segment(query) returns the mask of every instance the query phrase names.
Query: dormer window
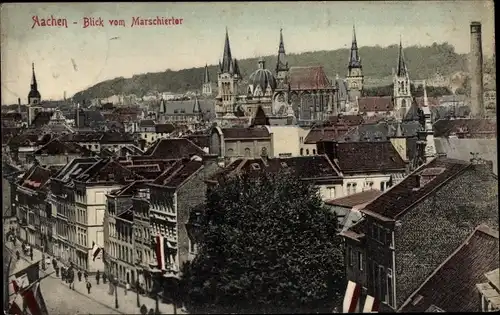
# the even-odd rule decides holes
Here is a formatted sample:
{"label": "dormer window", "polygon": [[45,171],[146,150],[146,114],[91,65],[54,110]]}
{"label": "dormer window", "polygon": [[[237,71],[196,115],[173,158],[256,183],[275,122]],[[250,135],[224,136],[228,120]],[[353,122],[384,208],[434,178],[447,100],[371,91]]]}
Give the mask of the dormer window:
{"label": "dormer window", "polygon": [[259,164],[257,163],[252,163],[252,165],[251,165],[253,170],[259,170],[261,169]]}

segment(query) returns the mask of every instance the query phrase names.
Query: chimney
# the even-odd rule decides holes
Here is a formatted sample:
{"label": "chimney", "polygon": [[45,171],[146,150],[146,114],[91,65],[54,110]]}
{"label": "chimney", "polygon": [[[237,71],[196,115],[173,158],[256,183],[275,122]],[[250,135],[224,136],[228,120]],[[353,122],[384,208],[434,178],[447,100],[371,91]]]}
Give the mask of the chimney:
{"label": "chimney", "polygon": [[482,47],[481,24],[480,22],[471,22],[470,26],[471,44],[469,59],[469,68],[471,80],[471,88],[470,92],[471,98],[471,115],[474,117],[483,117],[484,113],[483,90],[483,58]]}
{"label": "chimney", "polygon": [[316,143],[317,147],[317,151],[318,155],[327,155],[332,161],[336,159],[337,159],[337,145],[338,145],[336,141],[320,141]]}
{"label": "chimney", "polygon": [[22,99],[18,98],[18,113],[21,113],[21,100]]}

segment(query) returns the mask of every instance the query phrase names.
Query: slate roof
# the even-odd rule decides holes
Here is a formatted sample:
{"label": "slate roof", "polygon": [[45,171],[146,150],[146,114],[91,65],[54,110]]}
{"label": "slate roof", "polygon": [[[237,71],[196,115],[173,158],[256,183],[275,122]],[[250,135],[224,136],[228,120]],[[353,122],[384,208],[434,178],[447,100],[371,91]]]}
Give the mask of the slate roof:
{"label": "slate roof", "polygon": [[69,181],[73,177],[71,176],[77,175],[81,173],[92,166],[100,159],[92,157],[90,158],[78,158],[74,159],[63,167],[58,173],[52,177],[56,179],[65,182]]}
{"label": "slate roof", "polygon": [[168,124],[156,124],[155,127],[155,132],[158,133],[170,133],[174,131],[176,129],[174,125],[172,124],[166,123]]}
{"label": "slate roof", "polygon": [[149,128],[155,127],[155,122],[153,120],[147,119],[145,120],[141,120],[139,123],[139,127],[142,128],[146,128],[151,127]]}
{"label": "slate roof", "polygon": [[331,178],[333,177],[340,178],[340,174],[337,169],[325,155],[318,155],[314,156],[306,156],[286,158],[275,158],[263,160],[262,158],[250,159],[240,158],[242,159],[237,159],[221,171],[213,175],[210,179],[210,181],[218,181],[227,176],[235,175],[244,172],[248,174],[258,175],[261,171],[276,173],[285,170],[291,170],[296,173],[296,175],[303,179],[312,179]]}
{"label": "slate roof", "polygon": [[92,183],[99,182],[112,182],[124,184],[124,183],[136,180],[143,179],[142,177],[136,174],[116,161],[108,159],[101,159],[95,163],[89,168],[74,177],[74,180],[82,182]]}
{"label": "slate roof", "polygon": [[[189,114],[193,115],[193,106],[194,100],[184,100],[182,101],[165,101],[166,109],[166,115],[174,115],[183,112],[183,114]],[[200,105],[201,111],[204,113],[208,112],[213,113],[215,112],[215,100],[211,99],[207,99],[199,98],[198,100]],[[159,103],[153,106],[159,108]]]}
{"label": "slate roof", "polygon": [[[416,170],[399,183],[392,187],[379,197],[366,206],[363,211],[367,210],[370,212],[392,219],[396,219],[405,213],[408,208],[414,206],[416,202],[459,174],[472,164],[468,162],[441,157],[439,157],[424,165]],[[445,170],[421,188],[413,189],[418,187],[419,176],[420,172],[430,168],[442,168]]]}
{"label": "slate roof", "polygon": [[417,291],[412,294],[408,303],[402,307],[400,311],[407,312],[423,312],[433,305],[447,312],[481,312],[481,304],[479,298],[479,294],[476,288],[476,284],[483,282],[484,274],[491,270],[499,267],[499,244],[498,231],[493,230],[483,225],[476,228],[464,243],[438,268],[433,273],[423,284]]}
{"label": "slate roof", "polygon": [[456,138],[434,138],[436,153],[445,155],[450,158],[469,161],[472,156],[470,153],[478,153],[480,158],[493,162],[493,173],[498,175],[498,170],[497,139],[470,139],[466,138],[462,139]]}
{"label": "slate roof", "polygon": [[308,67],[290,67],[288,75],[289,75],[289,83],[291,90],[302,90],[325,89],[329,89],[333,88],[331,83],[324,71],[323,66],[310,66]]}
{"label": "slate roof", "polygon": [[198,160],[184,158],[179,160],[170,167],[163,172],[160,176],[153,181],[153,184],[177,189],[189,178],[197,172],[203,167],[203,162]]}
{"label": "slate roof", "polygon": [[75,143],[68,142],[64,143],[58,139],[54,139],[46,144],[38,150],[34,152],[34,155],[38,155],[45,154],[51,155],[74,154],[79,154],[83,156],[92,156],[93,152]]}
{"label": "slate roof", "polygon": [[134,141],[133,135],[129,133],[113,132],[103,132],[100,141],[101,144],[125,143],[133,143]]}
{"label": "slate roof", "polygon": [[325,203],[332,206],[337,206],[349,208],[369,202],[373,200],[382,194],[382,192],[378,190],[367,190],[358,193],[343,197],[326,201]]}
{"label": "slate roof", "polygon": [[362,124],[365,120],[362,115],[339,115],[335,116],[330,116],[327,121],[327,124],[334,125],[343,125],[354,126]]}
{"label": "slate roof", "polygon": [[201,148],[196,145],[191,141],[185,138],[170,138],[166,139],[160,139],[153,143],[151,147],[147,149],[144,155],[154,156],[158,158],[169,159],[177,159],[186,157],[188,158],[194,155],[203,156],[205,153],[202,148]]}
{"label": "slate roof", "polygon": [[225,139],[244,139],[265,138],[270,138],[271,135],[268,129],[264,126],[255,126],[257,127],[239,128],[222,128],[222,132]]}
{"label": "slate roof", "polygon": [[49,134],[41,135],[37,133],[30,132],[26,132],[21,134],[16,135],[9,140],[8,143],[9,146],[34,146],[43,145],[49,142],[53,137],[53,135]]}
{"label": "slate roof", "polygon": [[144,180],[137,180],[121,188],[114,190],[107,195],[110,195],[116,197],[132,196],[140,189],[144,187],[150,181]]}
{"label": "slate roof", "polygon": [[[388,121],[382,121],[375,123],[367,124],[363,124],[353,127],[341,137],[337,138],[339,142],[349,142],[372,141],[386,141],[395,136],[397,129],[397,122],[392,120]],[[401,122],[402,135],[407,138],[416,137],[421,124],[417,121],[408,121],[406,122]]]}
{"label": "slate roof", "polygon": [[337,143],[337,160],[341,171],[345,173],[348,172],[365,172],[404,171],[406,168],[406,164],[390,141],[385,142],[359,142]]}
{"label": "slate roof", "polygon": [[186,135],[185,137],[201,148],[211,147],[210,146],[210,136],[207,134],[193,134],[189,135]]}
{"label": "slate roof", "polygon": [[30,171],[26,172],[24,177],[20,180],[20,186],[34,190],[37,190],[44,186],[51,177],[51,171],[38,165],[34,165]]}
{"label": "slate roof", "polygon": [[22,121],[22,114],[17,112],[2,112],[1,114],[1,118],[2,122],[4,120],[18,121]]}
{"label": "slate roof", "polygon": [[21,133],[22,129],[21,127],[2,127],[1,129],[2,145],[4,145],[8,144],[10,139],[15,136]]}
{"label": "slate roof", "polygon": [[469,119],[462,118],[458,119],[441,119],[435,122],[433,126],[434,134],[435,137],[448,137],[451,135],[458,133],[464,133],[464,137],[471,138],[479,137],[483,137],[488,135],[496,137],[497,132],[496,123],[496,119]]}
{"label": "slate roof", "polygon": [[336,126],[328,126],[324,127],[320,126],[314,127],[309,132],[306,137],[304,141],[305,144],[315,144],[322,140],[329,140],[333,141],[341,138],[349,131],[349,127],[344,125],[338,125]]}
{"label": "slate roof", "polygon": [[373,112],[383,112],[392,111],[394,108],[394,104],[391,96],[384,96],[380,97],[370,96],[366,96],[364,97],[358,98],[358,105],[360,113]]}

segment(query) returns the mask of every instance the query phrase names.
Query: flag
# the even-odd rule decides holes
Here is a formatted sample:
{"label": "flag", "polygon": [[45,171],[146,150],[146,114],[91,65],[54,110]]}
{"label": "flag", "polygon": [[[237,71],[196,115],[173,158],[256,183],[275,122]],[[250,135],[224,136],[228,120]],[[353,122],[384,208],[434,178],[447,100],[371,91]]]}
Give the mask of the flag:
{"label": "flag", "polygon": [[161,270],[166,270],[167,268],[167,261],[166,261],[168,253],[169,253],[168,244],[167,240],[161,235],[157,235],[156,238],[156,256],[158,267]]}
{"label": "flag", "polygon": [[9,280],[9,295],[13,297],[10,307],[11,312],[8,314],[17,314],[21,310],[20,305],[26,306],[31,315],[46,315],[48,314],[45,302],[42,294],[40,288],[39,265],[39,261],[14,274]]}
{"label": "flag", "polygon": [[48,315],[48,312],[45,301],[42,294],[40,286],[40,281],[37,281],[28,289],[22,293],[23,298],[26,303],[31,315]]}
{"label": "flag", "polygon": [[358,284],[351,281],[349,281],[347,287],[343,303],[343,313],[354,313],[356,310],[361,293],[361,285]]}
{"label": "flag", "polygon": [[93,241],[92,248],[93,261],[95,261],[97,257],[98,256],[102,249],[94,242]]}
{"label": "flag", "polygon": [[363,313],[377,313],[379,304],[377,299],[376,299],[372,296],[368,295],[366,298],[365,303],[363,309]]}

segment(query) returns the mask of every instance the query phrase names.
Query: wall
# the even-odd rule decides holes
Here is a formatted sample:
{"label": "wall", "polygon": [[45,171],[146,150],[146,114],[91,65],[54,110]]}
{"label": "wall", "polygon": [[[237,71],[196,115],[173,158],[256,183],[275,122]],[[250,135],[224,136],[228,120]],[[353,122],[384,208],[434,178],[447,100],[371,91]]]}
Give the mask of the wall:
{"label": "wall", "polygon": [[[248,139],[250,140],[225,140],[225,157],[249,157],[246,153],[246,148],[250,148],[250,154],[249,158],[259,158],[262,152],[262,148],[266,147],[269,158],[273,156],[273,153],[271,145],[271,140],[254,140]],[[233,150],[232,155],[228,154],[229,150]]]}
{"label": "wall", "polygon": [[300,146],[301,128],[297,126],[270,126],[269,129],[272,134],[273,152],[275,157],[279,157],[281,153],[282,154],[291,154],[291,156],[300,156]]}
{"label": "wall", "polygon": [[48,165],[46,166],[55,165],[65,165],[74,159],[82,156],[78,154],[76,155],[53,155],[43,154],[41,155],[37,155],[36,158],[40,163],[42,165]]}
{"label": "wall", "polygon": [[437,192],[425,200],[402,218],[402,225],[396,229],[396,268],[397,300],[399,307],[411,293],[424,281],[426,277],[456,249],[462,244],[475,227],[481,224],[485,224],[498,230],[498,180],[489,173],[483,170],[478,166],[476,171],[469,169],[459,176],[451,181]]}
{"label": "wall", "polygon": [[344,193],[343,188],[341,184],[335,184],[331,183],[333,184],[326,184],[318,185],[319,193],[322,200],[329,200],[338,198],[344,196]]}
{"label": "wall", "polygon": [[[372,189],[381,190],[381,183],[385,183],[385,188],[389,182],[392,176],[388,174],[378,173],[374,174],[348,175],[344,174],[343,196],[352,195],[352,194],[361,192],[365,190],[369,190],[371,188],[365,184],[368,182],[373,182]],[[352,188],[350,192],[348,191],[347,186],[349,184],[353,184],[356,183],[356,191],[354,192]],[[387,188],[383,189],[386,190]]]}

